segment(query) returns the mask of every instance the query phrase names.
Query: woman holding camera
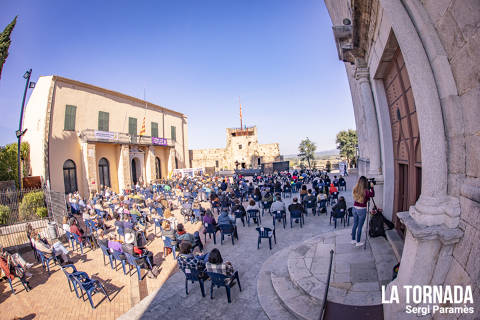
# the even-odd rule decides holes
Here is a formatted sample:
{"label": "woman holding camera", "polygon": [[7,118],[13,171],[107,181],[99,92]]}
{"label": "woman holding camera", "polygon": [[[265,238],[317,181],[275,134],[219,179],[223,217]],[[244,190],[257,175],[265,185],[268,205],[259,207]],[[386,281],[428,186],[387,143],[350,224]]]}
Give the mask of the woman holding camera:
{"label": "woman holding camera", "polygon": [[366,218],[367,210],[367,204],[370,198],[375,196],[374,188],[374,183],[372,182],[369,183],[365,176],[361,176],[358,181],[353,190],[353,196],[354,202],[353,213],[354,221],[352,229],[352,238],[351,243],[356,245],[358,247],[363,245],[363,242],[360,242],[362,229]]}

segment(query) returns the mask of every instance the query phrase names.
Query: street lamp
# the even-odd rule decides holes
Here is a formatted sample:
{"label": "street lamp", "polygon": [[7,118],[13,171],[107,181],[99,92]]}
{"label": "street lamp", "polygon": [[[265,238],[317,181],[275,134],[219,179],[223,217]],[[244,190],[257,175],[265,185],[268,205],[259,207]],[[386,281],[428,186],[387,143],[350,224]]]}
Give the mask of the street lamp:
{"label": "street lamp", "polygon": [[22,189],[21,172],[20,155],[21,145],[21,138],[25,133],[28,130],[26,129],[22,131],[23,118],[24,108],[26,97],[28,87],[29,88],[34,88],[35,86],[35,82],[30,82],[31,72],[32,74],[32,69],[27,70],[23,76],[23,78],[27,80],[26,81],[23,97],[21,108],[20,118],[19,123],[19,128],[16,132],[16,136],[18,140],[17,147],[17,158],[18,178],[19,190],[21,190]]}

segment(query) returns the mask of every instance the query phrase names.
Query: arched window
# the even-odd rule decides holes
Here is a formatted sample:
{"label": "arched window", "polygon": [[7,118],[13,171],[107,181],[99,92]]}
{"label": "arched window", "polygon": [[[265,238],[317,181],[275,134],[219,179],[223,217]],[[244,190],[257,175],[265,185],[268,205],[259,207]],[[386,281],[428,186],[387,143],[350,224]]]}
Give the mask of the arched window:
{"label": "arched window", "polygon": [[161,171],[161,163],[159,158],[157,157],[155,157],[155,163],[156,175],[156,179],[160,179],[162,178]]}
{"label": "arched window", "polygon": [[66,194],[71,193],[72,193],[78,190],[77,184],[76,167],[75,163],[71,160],[69,159],[64,162],[63,169],[64,182],[65,192]]}
{"label": "arched window", "polygon": [[107,187],[111,187],[110,179],[109,164],[108,160],[105,158],[101,158],[98,165],[99,171],[100,185],[103,186]]}

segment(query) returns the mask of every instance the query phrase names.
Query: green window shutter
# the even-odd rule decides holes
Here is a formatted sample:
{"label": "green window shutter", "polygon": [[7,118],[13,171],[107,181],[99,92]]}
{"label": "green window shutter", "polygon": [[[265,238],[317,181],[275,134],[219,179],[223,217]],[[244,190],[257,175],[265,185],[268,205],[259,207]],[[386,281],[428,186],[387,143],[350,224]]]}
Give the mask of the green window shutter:
{"label": "green window shutter", "polygon": [[171,126],[171,137],[172,141],[174,141],[175,143],[176,139],[176,128],[175,126]]}
{"label": "green window shutter", "polygon": [[154,122],[151,122],[151,136],[154,137],[158,137],[158,123]]}
{"label": "green window shutter", "polygon": [[137,119],[135,118],[129,117],[129,134],[133,136],[136,136],[137,134]]}
{"label": "green window shutter", "polygon": [[64,130],[73,131],[75,130],[76,109],[76,106],[68,105],[66,105],[65,114]]}
{"label": "green window shutter", "polygon": [[101,131],[109,131],[109,113],[107,112],[99,111],[98,118],[98,130]]}

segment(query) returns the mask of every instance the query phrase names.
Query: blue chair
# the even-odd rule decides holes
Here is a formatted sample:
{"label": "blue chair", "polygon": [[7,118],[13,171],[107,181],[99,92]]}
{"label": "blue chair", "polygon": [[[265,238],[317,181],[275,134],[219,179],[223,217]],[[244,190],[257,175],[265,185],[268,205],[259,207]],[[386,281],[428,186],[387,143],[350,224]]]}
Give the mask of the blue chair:
{"label": "blue chair", "polygon": [[117,270],[117,261],[119,261],[121,262],[124,274],[126,274],[125,263],[126,259],[124,254],[121,252],[114,250],[110,250],[110,251],[112,255],[113,260],[115,260],[115,268],[113,269]]}
{"label": "blue chair", "polygon": [[173,257],[176,258],[176,247],[173,243],[172,245],[172,241],[169,237],[163,236],[162,235],[163,243],[163,248],[164,246],[163,252],[163,256],[165,259],[166,255],[167,248],[170,248],[172,251]]}
{"label": "blue chair", "polygon": [[100,247],[102,251],[103,255],[104,266],[106,264],[105,259],[106,255],[109,259],[112,270],[113,269],[115,268],[113,266],[112,255],[108,248],[101,244],[99,244]]}
{"label": "blue chair", "polygon": [[201,210],[199,209],[194,209],[192,211],[193,213],[192,218],[192,222],[191,220],[192,224],[194,221],[195,223],[201,221]]}
{"label": "blue chair", "polygon": [[254,219],[254,221],[257,220],[257,225],[259,226],[261,222],[261,219],[260,214],[258,209],[252,209],[247,211],[247,225],[250,226],[250,219]]}
{"label": "blue chair", "polygon": [[291,211],[290,214],[290,220],[291,228],[293,228],[293,220],[299,220],[300,226],[302,229],[304,221],[303,213],[300,211]]}
{"label": "blue chair", "polygon": [[[75,282],[73,281],[73,277],[76,275],[83,274],[87,276],[88,276],[85,272],[77,271],[76,267],[72,264],[68,264],[61,267],[61,268],[65,275],[66,276],[70,291],[73,291],[72,286],[72,285],[75,286]],[[70,272],[66,269],[69,268],[73,269]]]}
{"label": "blue chair", "polygon": [[[234,239],[235,227],[231,224],[220,224],[219,226],[221,234],[221,243],[223,246],[224,237],[225,235],[229,235],[230,236],[232,241],[232,245],[234,245]],[[238,241],[238,236],[237,239]]]}
{"label": "blue chair", "polygon": [[230,290],[234,283],[233,280],[237,280],[240,291],[242,291],[241,288],[240,279],[239,281],[238,271],[237,271],[230,277],[230,281],[226,281],[229,277],[226,276],[222,274],[210,272],[207,272],[207,273],[211,280],[211,286],[210,291],[211,299],[213,299],[213,290],[214,286],[217,286],[217,288],[224,287],[226,288],[228,303],[231,303],[231,297]]}
{"label": "blue chair", "polygon": [[341,218],[341,222],[344,222],[346,211],[345,213],[345,209],[338,209],[336,210],[331,212],[329,224],[331,224],[332,219],[334,219],[334,227],[336,230],[337,224],[337,219]]}
{"label": "blue chair", "polygon": [[336,203],[337,201],[338,203],[338,194],[340,193],[336,192],[333,192],[330,196],[330,205],[332,205]]}
{"label": "blue chair", "polygon": [[156,232],[157,227],[159,228],[162,233],[163,233],[162,223],[163,219],[154,218],[154,233],[156,237],[157,233],[157,230]]}
{"label": "blue chair", "polygon": [[38,250],[37,249],[37,253],[40,258],[40,260],[44,269],[49,273],[50,273],[50,269],[49,267],[50,261],[54,261],[54,265],[56,265],[58,261],[55,255],[55,251],[52,247],[52,253],[50,257],[48,258],[46,257],[44,253]]}
{"label": "blue chair", "polygon": [[199,278],[199,274],[198,270],[185,268],[186,269],[182,269],[183,272],[185,276],[185,285],[186,295],[188,295],[189,294],[188,289],[188,281],[192,281],[192,285],[195,282],[199,282],[200,287],[201,291],[202,297],[205,297],[204,281],[200,276]]}
{"label": "blue chair", "polygon": [[[30,288],[29,283],[25,278],[25,276],[21,277],[16,276],[20,281],[24,288],[27,292],[31,290],[31,286]],[[13,294],[17,294],[16,293],[13,287],[13,280],[7,277],[7,281],[9,282],[10,287]],[[20,267],[19,265],[14,268],[19,268],[24,269]]]}
{"label": "blue chair", "polygon": [[80,247],[81,253],[83,256],[83,244],[81,239],[77,234],[73,233],[72,234],[72,235],[74,238],[75,243]]}
{"label": "blue chair", "polygon": [[349,225],[350,216],[351,217],[353,217],[353,207],[349,207],[351,208],[348,208],[344,218],[343,221],[345,227],[345,223],[348,227]]}
{"label": "blue chair", "polygon": [[204,237],[205,235],[204,241],[206,244],[206,239],[207,233],[211,239],[212,235],[213,234],[214,245],[215,243],[216,245],[216,234],[218,231],[217,226],[216,226],[212,224],[205,223],[204,225],[205,227],[205,232]]}
{"label": "blue chair", "polygon": [[311,209],[312,211],[312,215],[316,216],[316,200],[314,199],[308,199],[304,201],[305,205],[305,211],[308,216],[308,210]]}
{"label": "blue chair", "polygon": [[262,227],[257,227],[256,230],[257,230],[259,234],[258,237],[257,248],[258,250],[261,242],[261,239],[264,238],[269,240],[269,245],[271,251],[272,248],[272,242],[271,244],[272,234],[276,245],[276,238],[275,229],[266,228]]}
{"label": "blue chair", "polygon": [[274,228],[277,220],[279,222],[281,221],[283,222],[283,226],[285,230],[286,224],[286,212],[284,211],[274,211],[273,213],[272,211],[273,217],[273,224]]}
{"label": "blue chair", "polygon": [[319,209],[324,209],[319,211],[319,216],[321,213],[321,211],[324,211],[326,215],[327,213],[327,200],[320,200],[318,205]]}
{"label": "blue chair", "polygon": [[121,227],[117,228],[117,232],[119,236],[123,237],[124,240],[125,238],[125,232],[124,228],[119,228]]}
{"label": "blue chair", "polygon": [[98,217],[102,219],[105,217],[105,213],[104,211],[99,209],[95,209],[95,211]]}
{"label": "blue chair", "polygon": [[238,210],[236,210],[235,212],[234,210],[235,218],[235,224],[237,219],[241,219],[243,225],[245,228],[245,222],[242,211]]}
{"label": "blue chair", "polygon": [[270,209],[273,202],[269,201],[262,201],[262,217],[264,214],[265,210],[268,210],[270,214],[271,214],[271,213]]}
{"label": "blue chair", "polygon": [[134,267],[137,269],[138,279],[140,281],[142,280],[141,273],[141,268],[144,264],[138,260],[145,261],[146,261],[151,270],[152,267],[148,257],[147,256],[135,257],[125,252],[124,254],[126,258],[129,265],[129,276],[131,273],[132,267]]}
{"label": "blue chair", "polygon": [[290,199],[292,196],[292,188],[290,187],[284,187],[283,196],[285,198],[287,198],[287,194]]}
{"label": "blue chair", "polygon": [[91,305],[92,309],[95,309],[92,299],[92,294],[95,294],[97,292],[101,292],[107,297],[110,302],[111,300],[104,287],[99,281],[94,279],[90,279],[87,274],[79,274],[72,277],[74,284],[74,289],[76,293],[77,297],[81,298],[77,290],[77,285],[80,290],[82,299],[83,299],[84,293],[85,292]]}

